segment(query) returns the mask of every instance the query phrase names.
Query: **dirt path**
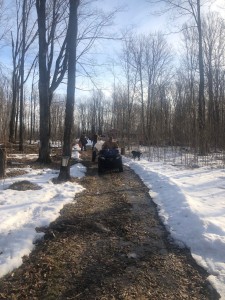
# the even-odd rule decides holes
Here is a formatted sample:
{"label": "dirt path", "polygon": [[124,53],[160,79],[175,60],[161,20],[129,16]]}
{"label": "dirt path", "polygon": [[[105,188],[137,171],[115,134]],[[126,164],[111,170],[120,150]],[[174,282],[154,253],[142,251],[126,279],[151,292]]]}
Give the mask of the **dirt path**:
{"label": "dirt path", "polygon": [[200,300],[207,299],[215,300],[220,298],[207,281],[207,273],[196,265],[190,254],[187,250],[178,248],[169,242],[168,234],[158,218],[156,208],[149,195],[148,190],[130,168],[125,167],[123,173],[108,173],[98,176],[97,171],[97,165],[90,162],[90,153],[83,153],[84,163],[87,167],[87,175],[79,182],[87,189],[75,198],[76,202],[65,206],[59,218],[46,230],[45,239],[39,243],[29,257],[24,258],[24,262],[22,266],[0,280],[0,299],[38,299],[43,300],[52,299],[102,299],[138,299],[163,300],[196,299]]}

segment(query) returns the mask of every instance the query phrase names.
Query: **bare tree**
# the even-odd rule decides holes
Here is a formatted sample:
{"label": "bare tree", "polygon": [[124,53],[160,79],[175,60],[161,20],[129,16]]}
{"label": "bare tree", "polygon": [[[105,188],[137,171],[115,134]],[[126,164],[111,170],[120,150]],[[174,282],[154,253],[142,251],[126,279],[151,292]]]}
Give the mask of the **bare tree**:
{"label": "bare tree", "polygon": [[137,84],[136,80],[138,80],[138,87],[139,97],[141,105],[141,119],[143,120],[142,125],[141,139],[146,139],[145,113],[146,109],[145,109],[144,88],[144,37],[142,36],[135,36],[131,41],[129,46],[129,50],[131,53],[132,61],[130,62],[132,65],[135,71],[134,76],[135,80],[134,91],[135,94],[137,88]]}
{"label": "bare tree", "polygon": [[[162,99],[166,98],[161,96],[164,95],[168,85],[168,81],[171,84],[173,72],[172,61],[172,52],[169,45],[161,32],[159,32],[152,35],[151,34],[145,37],[144,42],[144,69],[146,74],[147,96],[146,119],[146,130],[147,134],[146,138],[150,144],[157,139],[152,135],[154,126],[153,127],[153,122],[155,115],[154,109],[155,103],[153,102],[158,101],[162,104]],[[161,116],[160,124],[162,129],[162,121],[163,123],[168,116]],[[162,137],[163,135],[161,131]]]}
{"label": "bare tree", "polygon": [[23,151],[23,133],[24,129],[23,122],[23,96],[24,84],[28,77],[32,67],[32,65],[26,76],[25,71],[25,56],[36,37],[35,21],[31,17],[31,12],[34,4],[34,0],[17,0],[16,3],[16,30],[11,32],[12,58],[13,63],[12,80],[12,88],[13,92],[12,99],[12,105],[10,123],[9,141],[14,143],[16,136],[16,129],[17,125],[16,120],[17,119],[16,115],[19,111],[20,129],[19,135],[20,137],[20,150]]}
{"label": "bare tree", "polygon": [[32,82],[31,86],[30,97],[30,136],[29,134],[30,144],[31,144],[33,139],[37,139],[37,135],[35,134],[36,128],[36,109],[38,101],[38,92],[35,86],[36,67],[36,66],[36,64],[33,70]]}
{"label": "bare tree", "polygon": [[195,23],[197,29],[198,35],[198,55],[199,77],[199,84],[198,107],[198,122],[199,136],[198,134],[199,142],[199,154],[205,154],[206,150],[206,139],[205,116],[205,96],[204,77],[203,44],[202,27],[201,4],[201,0],[195,0],[197,1],[191,0],[162,0],[158,1],[148,1],[150,2],[159,3],[163,3],[166,9],[160,12],[165,12],[172,11],[178,14],[177,17],[188,17],[192,19]]}
{"label": "bare tree", "polygon": [[23,100],[24,94],[24,72],[25,56],[25,52],[26,42],[25,37],[26,39],[27,21],[27,0],[23,0],[22,9],[22,31],[21,50],[20,69],[20,122],[19,139],[20,141],[19,146],[19,150],[22,151],[23,151],[24,134],[24,118],[23,114],[24,108],[24,98]]}
{"label": "bare tree", "polygon": [[10,111],[11,105],[11,83],[9,79],[2,74],[1,73],[0,86],[0,122],[1,126],[0,131],[0,139],[1,141],[5,141],[7,140],[9,128],[8,129]]}
{"label": "bare tree", "polygon": [[[66,36],[66,20],[67,6],[65,0],[51,1],[50,2],[36,0],[36,7],[38,19],[39,45],[39,88],[40,110],[40,145],[38,162],[47,163],[51,161],[49,144],[50,138],[50,108],[54,91],[59,85],[64,77],[67,67]],[[62,21],[65,25],[57,32],[56,28]],[[61,42],[57,49],[55,49],[55,42]],[[55,67],[52,75],[52,66],[55,62]],[[50,15],[50,19],[46,18]],[[50,82],[50,78],[52,78],[51,84]],[[55,57],[56,52],[58,55]],[[60,34],[62,38],[60,40]]]}
{"label": "bare tree", "polygon": [[39,61],[39,90],[40,112],[40,141],[39,156],[38,161],[47,163],[50,162],[49,135],[50,114],[49,93],[49,88],[48,81],[49,83],[47,64],[47,60],[48,46],[46,38],[46,0],[36,0],[36,7],[38,18],[39,47],[39,55],[38,53]]}
{"label": "bare tree", "polygon": [[54,141],[59,141],[63,142],[63,137],[64,125],[62,121],[63,120],[65,119],[65,106],[66,96],[64,95],[60,95],[54,94],[52,101],[51,108],[51,129],[52,127],[51,134],[51,140]]}
{"label": "bare tree", "polygon": [[222,83],[223,69],[225,62],[225,23],[218,13],[214,13],[207,14],[203,21],[203,27],[204,29],[203,34],[205,61],[205,65],[206,83],[208,95],[207,116],[207,123],[209,140],[214,144],[214,148],[222,146],[223,142],[222,142],[224,134],[223,133],[224,131],[221,127],[221,120],[220,111],[222,111],[222,106],[220,110],[219,100],[220,88]]}
{"label": "bare tree", "polygon": [[[40,105],[52,106],[51,105],[53,94],[65,77],[68,66],[67,38],[68,14],[68,2],[64,0],[60,0],[54,1],[52,0],[49,2],[44,1],[40,7],[40,1],[36,1],[37,5],[38,20],[39,20],[38,24],[43,27],[47,36],[44,37],[44,43],[42,43],[43,50],[40,49],[40,42],[39,45],[39,49],[45,57],[46,63],[44,67],[46,73],[44,77],[48,84],[46,91],[48,90],[48,101],[41,102]],[[103,38],[103,30],[108,24],[114,14],[100,16],[99,12],[87,10],[91,1],[82,1],[83,10],[79,15],[79,24],[82,24],[79,33],[76,46],[80,49],[76,59],[78,61],[81,68],[86,76],[88,73],[83,61],[81,64],[81,59],[90,49],[93,45],[96,39]],[[48,145],[51,133],[50,130],[50,116],[48,116],[49,127],[44,130],[40,129],[40,140],[39,161],[44,162],[49,162],[50,160]],[[40,10],[45,8],[45,19],[40,22]],[[46,112],[50,113],[50,109],[46,107]],[[40,121],[40,125],[42,127],[43,121]],[[44,115],[41,112],[41,119]],[[47,3],[49,3],[48,10],[47,7]],[[42,136],[42,131],[45,136]],[[39,36],[39,43],[40,41],[40,34]],[[41,107],[40,112],[43,111]],[[40,52],[39,54],[39,60],[40,58]]]}
{"label": "bare tree", "polygon": [[[158,106],[157,101],[161,104],[161,111],[167,102],[166,101],[165,93],[170,80],[172,67],[171,62],[172,56],[168,45],[162,34],[159,33],[154,35],[133,35],[128,38],[124,44],[122,59],[123,63],[122,64],[125,75],[125,80],[127,88],[126,99],[127,97],[126,111],[126,134],[128,138],[128,145],[129,143],[129,137],[133,128],[133,113],[135,101],[140,103],[140,109],[139,109],[141,122],[139,127],[140,131],[138,134],[139,136],[139,141],[149,141],[153,142],[153,137],[152,133],[154,129],[153,124],[154,117],[156,123],[156,112],[153,108]],[[157,121],[160,128],[166,132],[166,128],[163,124],[168,118],[168,114]],[[161,139],[163,136],[163,132],[161,132]]]}
{"label": "bare tree", "polygon": [[[124,133],[127,138],[128,147],[130,147],[130,136],[132,129],[131,130],[132,124],[132,116],[134,101],[137,94],[137,89],[138,81],[141,82],[141,88],[142,86],[142,65],[139,65],[142,61],[143,56],[138,51],[135,43],[135,39],[133,35],[129,35],[125,40],[123,46],[121,57],[120,57],[125,78],[126,92],[120,89],[120,95],[122,102],[122,104],[119,100],[119,106],[122,105],[121,109],[123,118],[122,124],[123,124],[121,131],[122,131],[122,139],[124,139]],[[142,94],[141,102],[142,104],[142,115],[144,114],[143,93]],[[142,129],[142,134],[145,129],[143,124]],[[118,107],[118,101],[117,103],[117,109]],[[143,91],[143,87],[141,90]]]}
{"label": "bare tree", "polygon": [[[67,34],[67,39],[68,62],[68,74],[67,91],[67,95],[65,117],[65,123],[63,145],[63,156],[70,158],[71,156],[71,149],[72,145],[71,141],[71,137],[73,122],[74,111],[75,93],[76,66],[76,48],[77,40],[78,24],[78,20],[77,13],[80,2],[79,0],[70,0],[69,17],[68,29]],[[70,179],[70,165],[69,163],[65,166],[61,165],[60,172],[58,178],[60,180],[66,180]]]}

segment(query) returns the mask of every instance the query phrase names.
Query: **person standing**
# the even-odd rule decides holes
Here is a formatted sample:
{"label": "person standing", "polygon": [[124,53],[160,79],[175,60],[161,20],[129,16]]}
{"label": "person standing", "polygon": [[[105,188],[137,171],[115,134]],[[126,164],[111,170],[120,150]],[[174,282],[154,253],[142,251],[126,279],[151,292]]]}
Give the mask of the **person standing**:
{"label": "person standing", "polygon": [[84,151],[82,150],[86,151],[86,148],[87,140],[85,136],[85,134],[82,134],[80,137],[79,142],[80,148],[81,146],[81,151]]}
{"label": "person standing", "polygon": [[98,138],[98,136],[95,132],[92,137],[92,150],[94,149],[96,142],[97,144]]}

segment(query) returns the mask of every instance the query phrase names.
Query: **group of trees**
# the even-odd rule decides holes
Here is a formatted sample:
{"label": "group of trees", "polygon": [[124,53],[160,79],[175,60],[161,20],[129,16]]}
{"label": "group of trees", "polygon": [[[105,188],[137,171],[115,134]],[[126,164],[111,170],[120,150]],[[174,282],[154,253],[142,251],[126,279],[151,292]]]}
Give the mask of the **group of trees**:
{"label": "group of trees", "polygon": [[[97,38],[102,35],[103,30],[111,21],[115,12],[112,12],[106,15],[91,5],[93,1],[87,0],[80,1],[70,0],[17,0],[15,4],[12,3],[15,8],[15,21],[11,27],[6,25],[8,29],[4,41],[11,41],[12,57],[12,75],[11,79],[10,106],[10,119],[3,123],[9,125],[9,129],[2,130],[1,137],[2,140],[8,140],[12,143],[19,139],[19,149],[23,152],[24,139],[24,135],[30,135],[30,140],[38,133],[38,138],[40,142],[39,155],[38,161],[46,163],[51,161],[49,143],[52,135],[53,115],[51,114],[55,97],[54,92],[65,79],[67,87],[63,101],[64,105],[64,114],[65,119],[57,120],[58,123],[63,124],[63,155],[71,156],[71,135],[73,126],[75,91],[76,65],[81,64],[82,58],[88,51],[94,43]],[[27,86],[30,91],[30,98],[25,90]],[[85,72],[86,68],[84,62],[81,69]],[[1,7],[7,9],[2,0]],[[25,83],[32,80],[31,86]],[[37,93],[39,99],[38,106],[37,103]],[[60,116],[62,116],[61,106],[59,105],[61,111]],[[80,30],[78,34],[78,22]],[[62,132],[62,128],[60,128],[60,135]],[[30,100],[25,100],[28,96]],[[28,103],[28,108],[24,106]]]}
{"label": "group of trees", "polygon": [[[113,87],[113,92],[110,99],[98,102],[98,107],[93,110],[92,106],[97,104],[94,95],[80,105],[81,117],[86,126],[87,130],[91,130],[96,114],[101,114],[101,123],[97,123],[101,132],[111,127],[117,128],[121,134],[121,138],[126,138],[128,143],[131,138],[137,141],[143,141],[147,144],[162,145],[180,145],[192,147],[200,154],[205,154],[211,149],[224,149],[225,143],[225,124],[224,113],[225,101],[224,96],[225,84],[224,80],[225,44],[225,21],[217,12],[209,12],[201,17],[201,36],[202,44],[199,50],[199,29],[195,21],[191,20],[183,24],[181,36],[179,43],[179,56],[175,51],[162,32],[146,35],[129,35],[124,42],[119,64],[123,71],[123,81],[121,77]],[[201,55],[203,62],[198,62]],[[84,105],[86,109],[86,117],[84,113]]]}
{"label": "group of trees", "polygon": [[199,43],[198,31],[192,22],[183,25],[179,48],[179,57],[163,33],[158,33],[146,35],[130,35],[124,42],[119,64],[123,71],[123,77],[115,81],[111,97],[105,98],[100,91],[94,93],[89,99],[83,100],[79,106],[81,125],[85,130],[90,131],[93,126],[98,126],[99,132],[106,132],[111,128],[116,128],[120,133],[122,139],[126,139],[129,145],[130,139],[156,145],[179,145],[192,147],[202,154],[212,149],[225,149],[225,117],[224,113],[225,103],[224,93],[225,87],[225,22],[218,13],[211,12],[202,17],[202,30],[204,77],[204,105],[201,97],[199,101],[199,86],[200,82],[199,61]]}
{"label": "group of trees", "polygon": [[[225,85],[225,22],[217,12],[202,14],[200,0],[195,1],[164,0],[167,9],[190,17],[182,25],[179,37],[179,50],[172,48],[168,37],[161,32],[145,34],[129,33],[121,40],[122,48],[117,60],[113,62],[111,93],[106,96],[103,90],[95,86],[89,97],[79,98],[74,109],[74,101],[75,79],[78,73],[91,77],[88,67],[93,65],[93,61],[88,61],[87,54],[98,38],[109,38],[104,31],[114,18],[116,10],[108,14],[104,14],[93,7],[94,0],[71,1],[73,0],[17,0],[15,8],[15,22],[11,28],[6,26],[0,38],[2,42],[8,41],[7,47],[11,46],[12,57],[11,74],[6,74],[3,69],[0,84],[1,127],[0,132],[1,140],[13,142],[19,140],[21,152],[25,140],[39,139],[40,143],[39,162],[50,162],[49,139],[59,139],[63,141],[63,154],[70,156],[72,139],[70,134],[78,134],[82,131],[88,134],[95,132],[101,135],[115,127],[119,136],[129,144],[133,139],[149,144],[163,145],[168,144],[195,147],[201,155],[213,148],[225,148],[225,118],[224,113],[225,99],[224,95]],[[67,89],[64,96],[57,95],[57,90],[62,82],[67,82]],[[3,25],[4,7],[2,0],[0,20]]]}

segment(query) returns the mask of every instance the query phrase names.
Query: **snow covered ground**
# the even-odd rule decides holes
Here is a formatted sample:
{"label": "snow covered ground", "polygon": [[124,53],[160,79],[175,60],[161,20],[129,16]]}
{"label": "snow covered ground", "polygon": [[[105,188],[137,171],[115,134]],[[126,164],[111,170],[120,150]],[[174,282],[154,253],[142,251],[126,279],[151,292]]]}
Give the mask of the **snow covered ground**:
{"label": "snow covered ground", "polygon": [[[11,177],[0,181],[0,263],[0,277],[6,274],[22,264],[22,257],[29,254],[34,247],[34,241],[42,237],[44,233],[36,233],[35,227],[47,226],[59,216],[60,211],[65,204],[73,201],[76,194],[84,190],[83,186],[69,182],[58,184],[52,184],[52,179],[57,177],[59,172],[51,169],[35,170],[27,168],[27,174],[21,176]],[[7,189],[12,183],[27,180],[41,187],[39,190],[34,190],[20,191],[11,189]],[[72,166],[70,172],[71,176],[80,178],[85,175],[86,168],[79,163]]]}
{"label": "snow covered ground", "polygon": [[[182,165],[160,161],[156,162],[150,161],[143,155],[140,161],[135,161],[130,158],[123,157],[124,164],[130,167],[138,174],[150,191],[150,195],[158,206],[160,216],[173,237],[181,246],[185,245],[190,248],[192,254],[196,261],[209,272],[209,280],[221,295],[221,299],[225,299],[225,169],[207,166],[196,168],[186,167]],[[57,177],[57,172],[49,169],[37,170],[28,169],[29,173],[25,175],[6,179],[0,181],[0,277],[22,264],[22,256],[30,253],[34,246],[33,241],[40,237],[41,233],[36,233],[35,227],[46,226],[58,217],[61,208],[67,203],[74,201],[74,195],[82,191],[83,187],[77,184],[67,182],[55,186],[51,181],[52,177]],[[22,180],[28,180],[39,185],[43,189],[32,191],[19,191],[6,189],[11,183]],[[85,176],[85,168],[80,164],[76,164],[71,169],[71,175],[78,177]]]}
{"label": "snow covered ground", "polygon": [[175,166],[168,163],[158,162],[151,162],[144,158],[139,161],[124,158],[123,162],[137,173],[144,183],[150,190],[150,194],[159,209],[159,214],[161,218],[173,237],[180,246],[184,245],[190,248],[192,255],[199,265],[206,269],[209,274],[209,280],[216,289],[221,294],[221,299],[225,299],[225,169],[208,167],[190,168],[181,165]]}

